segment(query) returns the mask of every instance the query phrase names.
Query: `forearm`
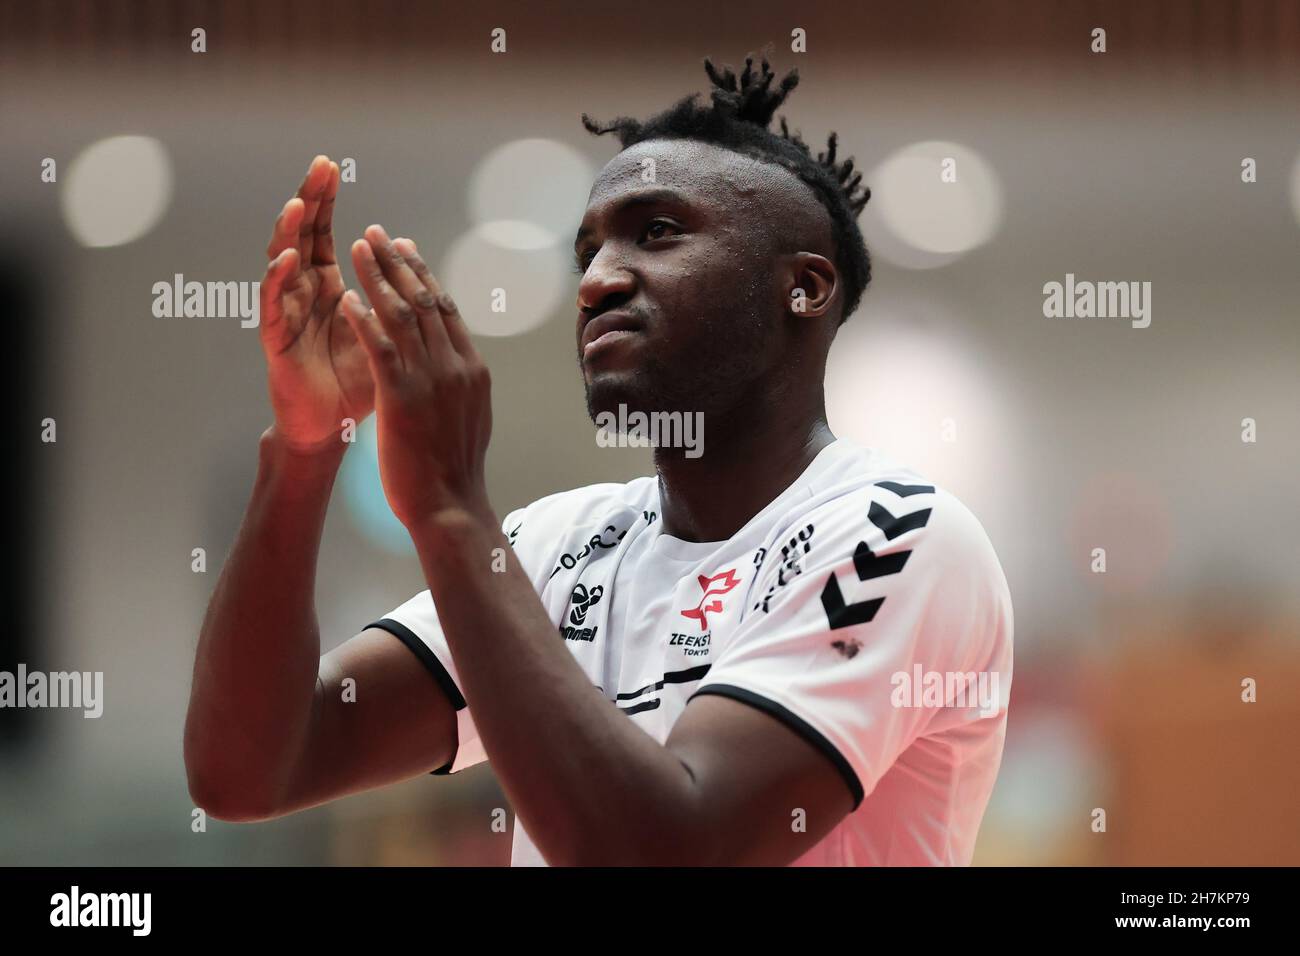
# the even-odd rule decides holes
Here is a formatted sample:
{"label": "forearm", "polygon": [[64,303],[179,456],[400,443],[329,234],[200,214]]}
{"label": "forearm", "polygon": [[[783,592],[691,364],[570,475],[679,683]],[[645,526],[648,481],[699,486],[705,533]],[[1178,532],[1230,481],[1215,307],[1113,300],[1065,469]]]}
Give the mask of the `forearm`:
{"label": "forearm", "polygon": [[226,561],[212,597],[200,633],[185,732],[185,754],[191,789],[197,799],[226,804],[237,796],[239,812],[264,812],[275,804],[302,749],[312,715],[321,649],[313,599],[317,558],[328,502],[344,447],[313,456],[288,451],[274,429],[267,430],[259,444],[259,463],[254,489],[234,545]]}
{"label": "forearm", "polygon": [[[433,520],[412,535],[477,728],[501,784],[543,855],[552,863],[579,865],[685,863],[706,852],[700,834],[690,832],[691,821],[703,818],[694,805],[696,791],[688,768],[605,699],[571,656],[492,516],[456,514]],[[491,570],[493,549],[501,547],[507,555],[507,571]]]}

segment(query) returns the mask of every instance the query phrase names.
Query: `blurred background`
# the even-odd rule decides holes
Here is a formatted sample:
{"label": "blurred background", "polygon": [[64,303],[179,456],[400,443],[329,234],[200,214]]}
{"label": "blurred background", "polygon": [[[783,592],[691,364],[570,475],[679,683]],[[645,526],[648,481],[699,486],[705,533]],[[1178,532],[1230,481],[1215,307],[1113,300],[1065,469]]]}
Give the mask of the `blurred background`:
{"label": "blurred background", "polygon": [[[0,864],[508,864],[511,837],[490,830],[492,808],[507,806],[486,763],[451,777],[428,777],[265,824],[192,826],[180,743],[198,627],[252,487],[258,436],[271,422],[257,331],[232,318],[157,318],[154,283],[259,281],[272,221],[317,152],[354,162],[355,180],[341,185],[334,225],[342,247],[373,221],[417,241],[459,303],[493,372],[495,424],[488,481],[499,514],[561,489],[651,473],[646,450],[599,448],[585,411],[572,331],[577,283],[567,255],[592,178],[617,147],[582,130],[579,114],[644,116],[705,85],[703,56],[734,64],[768,44],[778,74],[797,65],[803,80],[782,112],[816,149],[833,128],[875,193],[861,220],[875,263],[874,281],[834,347],[826,388],[832,430],[909,463],[961,497],[986,527],[1014,597],[1016,661],[1005,759],[974,858],[977,864],[1300,864],[1300,515],[1296,506],[1300,446],[1300,4],[1292,2],[706,4],[667,2],[615,5],[151,2],[0,4],[0,290],[9,306],[6,388],[9,552],[0,669],[104,671],[105,715],[88,721],[76,710],[0,710]],[[332,647],[425,587],[411,548],[383,501],[369,425],[349,453],[328,517],[317,590],[322,641]],[[1151,282],[1151,321],[1045,318],[1043,286],[1077,280]],[[507,312],[490,310],[491,287],[508,289]],[[936,169],[955,158],[958,182],[941,184]],[[43,419],[56,420],[57,442],[41,441]],[[193,548],[206,549],[207,571],[192,570]],[[1093,549],[1106,549],[1106,573],[1093,571]]]}

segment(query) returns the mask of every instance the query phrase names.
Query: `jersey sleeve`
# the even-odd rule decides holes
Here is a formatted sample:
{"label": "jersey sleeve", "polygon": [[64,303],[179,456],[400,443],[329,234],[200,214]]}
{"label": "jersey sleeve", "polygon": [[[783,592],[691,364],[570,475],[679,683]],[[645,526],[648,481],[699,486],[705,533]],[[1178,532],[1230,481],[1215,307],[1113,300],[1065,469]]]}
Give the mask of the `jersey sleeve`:
{"label": "jersey sleeve", "polygon": [[[1011,605],[1005,577],[982,526],[957,498],[932,486],[885,482],[851,493],[810,511],[765,555],[744,616],[692,697],[709,694],[731,697],[768,713],[820,749],[839,771],[851,791],[855,811],[898,757],[919,737],[983,719],[982,730],[995,735],[1003,723],[1010,680]],[[960,675],[939,692],[928,697],[913,692],[917,679],[934,690],[932,674]],[[1008,672],[994,679],[989,670],[1001,668]]]}
{"label": "jersey sleeve", "polygon": [[[457,745],[452,761],[431,772],[437,775],[453,773],[487,760],[469,708],[460,688],[460,679],[437,614],[430,592],[426,589],[367,626],[387,631],[409,648],[426,668],[454,706],[457,722]],[[513,547],[522,527],[523,508],[510,513],[502,523],[502,530]]]}

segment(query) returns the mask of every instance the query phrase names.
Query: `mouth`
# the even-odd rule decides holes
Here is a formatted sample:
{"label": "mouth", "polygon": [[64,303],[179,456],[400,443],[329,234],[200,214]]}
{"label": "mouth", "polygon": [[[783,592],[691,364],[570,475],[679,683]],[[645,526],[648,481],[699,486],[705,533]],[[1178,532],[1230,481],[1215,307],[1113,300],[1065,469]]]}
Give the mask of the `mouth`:
{"label": "mouth", "polygon": [[609,312],[587,322],[582,328],[579,344],[584,360],[598,349],[602,349],[616,342],[640,333],[642,327],[640,322],[626,313]]}

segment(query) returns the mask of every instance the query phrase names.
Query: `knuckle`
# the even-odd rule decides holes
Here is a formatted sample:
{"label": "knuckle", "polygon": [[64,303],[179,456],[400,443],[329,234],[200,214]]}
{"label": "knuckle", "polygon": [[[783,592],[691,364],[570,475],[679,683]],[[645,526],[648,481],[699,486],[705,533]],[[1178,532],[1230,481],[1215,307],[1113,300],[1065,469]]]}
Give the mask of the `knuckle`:
{"label": "knuckle", "polygon": [[403,303],[393,308],[394,316],[397,321],[402,324],[410,324],[416,321],[417,317],[415,311],[408,305]]}
{"label": "knuckle", "polygon": [[436,301],[433,295],[426,289],[421,289],[415,296],[415,305],[420,309],[427,311],[432,311],[436,309]]}

